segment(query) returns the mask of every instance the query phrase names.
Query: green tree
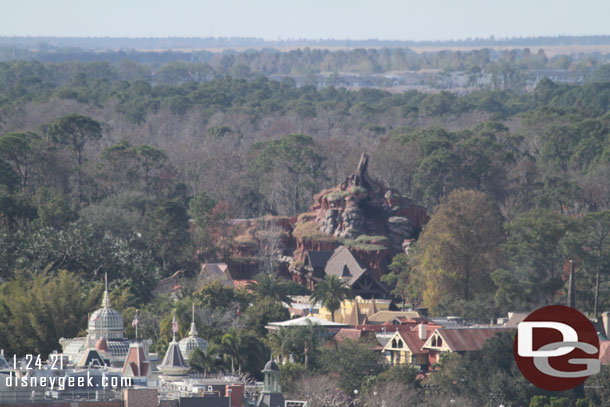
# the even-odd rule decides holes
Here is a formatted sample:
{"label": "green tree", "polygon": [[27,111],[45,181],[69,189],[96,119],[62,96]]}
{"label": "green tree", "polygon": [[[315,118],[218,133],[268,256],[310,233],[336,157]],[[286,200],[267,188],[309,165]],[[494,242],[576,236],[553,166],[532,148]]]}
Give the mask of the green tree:
{"label": "green tree", "polygon": [[304,190],[309,191],[309,197],[311,198],[318,182],[324,178],[323,165],[326,158],[318,152],[318,148],[311,137],[298,134],[292,134],[270,142],[254,144],[253,150],[256,155],[253,165],[253,172],[263,174],[278,173],[284,175],[283,187],[290,191],[289,199],[293,203],[292,214],[297,215],[304,201]]}
{"label": "green tree", "polygon": [[231,371],[240,373],[244,371],[254,375],[259,375],[264,363],[267,352],[263,343],[254,335],[250,333],[233,329],[223,335],[219,342],[218,352],[230,360]]}
{"label": "green tree", "polygon": [[505,240],[502,217],[497,206],[482,192],[461,189],[452,192],[444,202],[437,207],[429,222],[425,226],[418,242],[414,260],[419,274],[424,282],[424,303],[433,310],[441,308],[456,300],[468,301],[479,295],[486,295],[495,289],[490,273],[495,270],[502,264],[503,256],[500,246]]}
{"label": "green tree", "polygon": [[393,257],[391,264],[388,267],[391,272],[381,277],[382,282],[388,284],[392,289],[391,294],[402,299],[402,307],[405,308],[405,302],[408,300],[413,307],[420,306],[422,299],[422,294],[421,281],[417,277],[415,272],[409,262],[409,257],[404,253],[400,253]]}
{"label": "green tree", "polygon": [[61,269],[57,274],[21,272],[0,287],[0,347],[11,353],[22,355],[26,353],[39,353],[45,355],[59,348],[59,339],[63,337],[69,338],[77,336],[82,327],[86,326],[88,313],[92,312],[99,304],[102,285],[85,288],[81,280],[74,274]]}
{"label": "green tree", "polygon": [[36,190],[33,200],[37,207],[38,222],[41,227],[51,227],[58,230],[62,228],[67,224],[76,220],[78,216],[69,206],[69,202],[66,201],[62,195],[48,188],[41,187]]}
{"label": "green tree", "polygon": [[267,298],[271,299],[274,301],[282,302],[290,304],[292,300],[288,297],[287,292],[288,288],[287,284],[280,279],[269,274],[259,273],[253,278],[255,279],[247,284],[247,289],[254,293],[258,298],[260,300]]}
{"label": "green tree", "polygon": [[575,236],[575,240],[581,248],[581,257],[586,268],[593,272],[595,276],[595,282],[593,312],[593,317],[597,318],[599,306],[599,296],[602,273],[610,267],[610,210],[587,214],[579,221],[578,230]]}
{"label": "green tree", "polygon": [[375,344],[367,342],[361,342],[346,340],[335,348],[329,348],[324,350],[322,356],[322,363],[324,370],[339,375],[339,387],[347,394],[354,394],[354,390],[360,390],[365,382],[376,377],[385,368],[381,354],[374,349]]}
{"label": "green tree", "polygon": [[99,140],[102,136],[102,127],[100,123],[88,117],[77,114],[69,114],[58,119],[49,125],[47,131],[47,135],[60,144],[66,145],[73,149],[76,153],[77,163],[77,206],[80,207],[81,197],[83,155],[83,151],[87,142]]}
{"label": "green tree", "polygon": [[244,290],[236,290],[235,288],[225,286],[218,282],[215,282],[211,284],[206,284],[198,291],[192,294],[199,305],[215,310],[216,309],[226,309],[244,310],[252,300],[251,295]]}
{"label": "green tree", "polygon": [[128,141],[122,141],[104,149],[100,154],[101,161],[99,170],[98,179],[108,188],[110,192],[115,193],[119,191],[133,188],[139,178],[136,150]]}
{"label": "green tree", "polygon": [[290,319],[290,314],[287,308],[272,297],[265,297],[259,299],[250,307],[245,311],[246,327],[262,338],[266,336],[268,330],[264,327],[270,322],[279,321],[284,321]]}
{"label": "green tree", "polygon": [[40,137],[33,133],[8,133],[0,137],[0,157],[12,163],[20,177],[22,187],[24,188],[28,186],[31,176],[32,169],[38,159],[35,150],[35,144],[40,141]]}
{"label": "green tree", "polygon": [[[568,238],[574,229],[574,221],[556,212],[544,209],[535,209],[530,211],[520,214],[507,224],[508,239],[505,248],[508,254],[511,264],[515,271],[511,271],[513,278],[518,280],[518,284],[514,285],[512,290],[507,289],[504,293],[510,296],[515,294],[515,298],[520,298],[523,305],[533,306],[551,303],[557,291],[564,284],[561,278],[564,261],[569,258]],[[505,288],[500,285],[500,290]]]}
{"label": "green tree", "polygon": [[19,179],[17,173],[13,169],[7,162],[0,158],[0,186],[4,186],[8,192],[12,193],[16,189],[19,184]]}
{"label": "green tree", "polygon": [[167,158],[166,154],[162,150],[146,145],[141,145],[136,148],[136,153],[139,160],[141,168],[144,173],[145,188],[146,196],[150,195],[150,190],[156,179],[154,177],[154,172],[162,168]]}
{"label": "green tree", "polygon": [[181,262],[190,249],[189,219],[185,209],[181,204],[173,200],[165,200],[158,205],[147,214],[147,234],[146,238],[158,254],[162,262],[164,271],[167,271],[174,267],[178,267]]}
{"label": "green tree", "polygon": [[321,302],[323,306],[331,312],[331,318],[334,323],[334,312],[340,308],[341,304],[344,300],[352,297],[352,293],[350,287],[345,282],[335,275],[326,275],[324,279],[316,284],[310,299],[313,303]]}
{"label": "green tree", "polygon": [[213,347],[208,347],[207,351],[204,353],[201,349],[197,347],[190,353],[188,363],[192,371],[203,373],[206,377],[208,373],[214,368],[216,355],[213,351]]}

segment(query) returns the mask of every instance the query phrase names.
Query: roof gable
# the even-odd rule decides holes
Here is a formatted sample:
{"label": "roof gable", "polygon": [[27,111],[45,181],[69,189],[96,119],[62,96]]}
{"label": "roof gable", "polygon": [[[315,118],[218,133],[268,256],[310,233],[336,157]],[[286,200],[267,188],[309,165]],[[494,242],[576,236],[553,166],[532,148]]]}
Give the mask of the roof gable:
{"label": "roof gable", "polygon": [[334,275],[345,280],[348,285],[352,286],[367,270],[352,253],[346,246],[340,246],[335,249],[332,255],[327,262],[324,270],[326,275]]}
{"label": "roof gable", "polygon": [[[422,354],[427,352],[423,350],[424,342],[419,337],[417,333],[414,332],[409,329],[399,329],[393,334],[384,346],[383,351],[391,349],[396,349],[395,345],[403,345],[398,348],[407,348],[411,353],[416,354]],[[400,340],[402,342],[397,342]]]}

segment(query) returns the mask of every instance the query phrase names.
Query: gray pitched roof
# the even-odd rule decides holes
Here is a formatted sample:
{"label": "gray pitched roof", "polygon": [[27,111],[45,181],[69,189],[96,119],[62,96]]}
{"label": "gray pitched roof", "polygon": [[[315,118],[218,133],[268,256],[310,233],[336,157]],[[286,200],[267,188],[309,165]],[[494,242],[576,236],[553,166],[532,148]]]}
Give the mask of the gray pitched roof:
{"label": "gray pitched roof", "polygon": [[317,269],[324,269],[328,261],[332,255],[334,251],[308,251],[307,253],[308,263],[312,268]]}
{"label": "gray pitched roof", "polygon": [[325,271],[325,275],[334,275],[345,280],[348,285],[352,286],[367,270],[346,246],[340,246],[336,248],[326,264]]}
{"label": "gray pitched roof", "polygon": [[164,368],[186,368],[187,366],[180,350],[177,342],[175,340],[170,343],[161,365],[158,367],[162,370]]}

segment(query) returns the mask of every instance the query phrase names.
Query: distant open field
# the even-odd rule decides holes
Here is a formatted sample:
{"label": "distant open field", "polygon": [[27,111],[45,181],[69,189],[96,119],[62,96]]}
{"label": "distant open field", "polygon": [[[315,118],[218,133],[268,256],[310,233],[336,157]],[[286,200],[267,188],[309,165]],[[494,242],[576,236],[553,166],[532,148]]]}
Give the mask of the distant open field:
{"label": "distant open field", "polygon": [[[466,52],[486,48],[491,48],[495,50],[505,50],[529,48],[532,53],[538,52],[538,50],[543,49],[546,55],[551,57],[556,55],[565,54],[591,53],[598,52],[602,54],[610,54],[610,44],[605,45],[533,45],[500,45],[492,47],[488,46],[411,46],[410,49],[418,53],[446,51],[462,51]],[[229,49],[239,52],[254,49],[259,50],[265,48],[271,48],[286,52],[298,49],[308,48],[313,49],[323,49],[332,51],[357,49],[357,47],[347,46],[303,46],[289,45],[291,46],[271,47],[237,47]],[[168,51],[189,53],[189,52],[206,50],[205,51],[220,53],[230,48],[174,48],[172,49],[136,49],[140,52],[164,52]],[[380,47],[365,47],[368,48],[382,48]]]}
{"label": "distant open field", "polygon": [[[602,54],[606,54],[610,53],[610,44],[606,45],[551,45],[529,46],[505,46],[487,47],[497,50],[505,50],[529,48],[531,52],[535,53],[542,48],[547,56],[553,56],[562,54],[583,53],[589,53],[598,52]],[[409,48],[418,53],[427,52],[436,52],[444,50],[457,51],[470,51],[486,47],[471,47],[457,46],[452,47],[442,46],[437,47],[429,46],[418,46]]]}

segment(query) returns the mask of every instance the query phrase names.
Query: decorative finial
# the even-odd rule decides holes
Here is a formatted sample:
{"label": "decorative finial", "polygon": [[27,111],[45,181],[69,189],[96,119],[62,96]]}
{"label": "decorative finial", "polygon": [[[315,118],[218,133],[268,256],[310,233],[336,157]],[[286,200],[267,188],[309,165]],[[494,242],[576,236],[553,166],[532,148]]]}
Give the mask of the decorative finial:
{"label": "decorative finial", "polygon": [[110,301],[108,291],[108,286],[107,271],[105,274],[105,290],[104,294],[103,303],[102,304],[103,308],[110,308]]}
{"label": "decorative finial", "polygon": [[176,320],[176,311],[174,310],[173,320],[172,322],[173,340],[172,342],[176,342],[176,332],[179,330],[177,321]]}
{"label": "decorative finial", "polygon": [[198,335],[198,333],[196,329],[195,320],[195,305],[193,301],[192,308],[192,321],[189,333],[189,336],[193,337]]}

